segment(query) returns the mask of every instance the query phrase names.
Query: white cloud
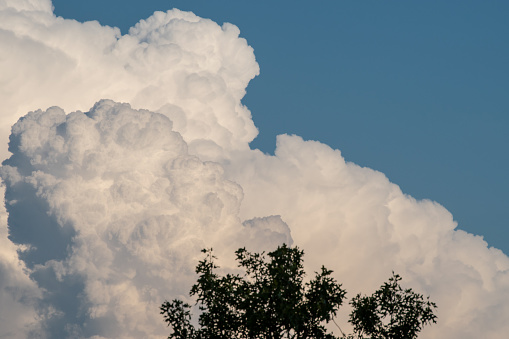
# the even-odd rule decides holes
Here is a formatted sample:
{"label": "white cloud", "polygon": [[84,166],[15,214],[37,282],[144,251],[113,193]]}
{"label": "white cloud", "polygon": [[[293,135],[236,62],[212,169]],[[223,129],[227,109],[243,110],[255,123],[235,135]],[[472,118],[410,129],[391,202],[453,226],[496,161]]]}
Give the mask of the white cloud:
{"label": "white cloud", "polygon": [[[2,71],[2,84],[0,122],[3,149],[0,156],[6,157],[8,129],[21,116],[32,110],[54,106],[59,106],[67,111],[86,110],[102,97],[121,102],[128,102],[136,108],[143,108],[155,111],[160,110],[174,120],[175,126],[193,148],[219,147],[229,149],[247,148],[247,144],[257,135],[249,110],[240,103],[248,83],[259,71],[252,49],[243,38],[239,38],[239,28],[230,24],[218,25],[210,20],[200,18],[191,13],[173,10],[166,13],[158,12],[146,20],[141,21],[126,35],[122,36],[117,28],[105,27],[96,22],[81,23],[56,17],[49,11],[15,11],[9,6],[0,11],[0,45],[9,47],[0,49],[0,67]],[[24,8],[33,2],[24,1],[16,2],[17,8]]]}
{"label": "white cloud", "polygon": [[19,11],[32,11],[52,13],[52,8],[53,8],[51,0],[0,0],[0,10]]}
{"label": "white cloud", "polygon": [[[32,247],[21,255],[38,285],[46,290],[37,307],[44,316],[43,327],[48,337],[62,337],[102,335],[138,338],[164,334],[166,330],[156,309],[166,297],[185,294],[194,277],[194,266],[201,249],[207,247],[219,248],[223,255],[247,244],[260,249],[269,249],[291,239],[288,227],[277,217],[250,220],[243,227],[238,215],[243,194],[241,187],[225,178],[223,168],[215,162],[204,162],[187,152],[187,146],[179,133],[172,131],[172,123],[165,115],[131,109],[129,105],[106,100],[96,104],[88,113],[76,112],[66,115],[62,109],[54,107],[44,111],[31,112],[14,125],[10,145],[13,156],[4,162],[1,175],[7,186],[6,197],[11,237],[18,244]],[[36,206],[43,210],[31,211]]]}
{"label": "white cloud", "polygon": [[241,217],[245,218],[278,212],[290,227],[294,241],[306,251],[307,268],[315,269],[322,264],[335,271],[339,281],[343,282],[351,297],[357,293],[373,291],[395,271],[404,276],[404,283],[437,301],[439,323],[425,330],[422,338],[446,337],[451,338],[503,338],[509,329],[504,320],[509,313],[509,258],[497,249],[489,248],[481,237],[457,230],[451,214],[439,204],[428,200],[418,201],[404,194],[381,173],[346,162],[338,151],[318,142],[304,141],[298,136],[279,136],[275,156],[271,157],[255,151],[236,158],[226,167],[227,171],[243,188],[245,195],[241,210]]}
{"label": "white cloud", "polygon": [[53,16],[50,1],[0,1],[0,45],[9,47],[0,49],[0,145],[2,158],[8,157],[7,142],[10,127],[22,116],[12,129],[10,148],[12,154],[1,169],[9,218],[8,229],[4,210],[0,233],[0,337],[26,336],[118,338],[161,337],[168,334],[157,307],[165,299],[185,295],[194,279],[193,270],[201,248],[213,245],[226,267],[232,266],[232,251],[243,244],[253,250],[270,249],[280,243],[293,241],[306,251],[306,268],[313,271],[326,264],[352,295],[373,291],[395,270],[403,276],[405,284],[431,296],[438,304],[439,324],[425,329],[421,338],[504,338],[509,329],[505,320],[509,315],[509,259],[501,252],[488,246],[480,237],[456,230],[452,215],[439,204],[407,197],[381,173],[346,162],[340,152],[320,143],[286,135],[280,136],[274,157],[249,148],[248,144],[257,134],[249,112],[240,102],[249,81],[259,73],[253,52],[234,25],[222,25],[182,11],[157,12],[134,27],[122,37],[118,29],[102,26],[95,22],[82,23]]}
{"label": "white cloud", "polygon": [[[7,237],[6,220],[1,220],[0,237],[0,338],[26,338],[29,331],[37,328],[37,314],[34,308],[37,298],[40,297],[40,293],[35,283],[28,278],[25,265],[18,258],[17,253],[18,247],[13,244]],[[5,215],[4,213],[1,218],[4,219]]]}

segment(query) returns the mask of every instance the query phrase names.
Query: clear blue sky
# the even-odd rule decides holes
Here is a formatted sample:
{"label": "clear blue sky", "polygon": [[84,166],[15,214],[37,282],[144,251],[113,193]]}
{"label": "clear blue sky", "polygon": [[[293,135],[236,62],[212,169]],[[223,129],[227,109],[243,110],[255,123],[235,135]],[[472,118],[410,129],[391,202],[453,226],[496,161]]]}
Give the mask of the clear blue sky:
{"label": "clear blue sky", "polygon": [[307,139],[318,140],[342,151],[345,159],[383,172],[406,193],[418,199],[425,198],[437,201],[452,212],[461,229],[484,236],[488,243],[509,254],[509,150],[509,1],[444,1],[357,1],[349,0],[313,1],[182,0],[178,1],[148,0],[53,0],[56,15],[81,21],[97,20],[102,24],[119,27],[124,33],[140,19],[148,17],[156,10],[164,11],[175,7],[221,23],[226,21],[237,25],[254,50],[262,74],[250,83],[244,102],[249,108],[261,134],[251,145],[271,154],[275,147],[275,136],[282,133],[297,134]]}

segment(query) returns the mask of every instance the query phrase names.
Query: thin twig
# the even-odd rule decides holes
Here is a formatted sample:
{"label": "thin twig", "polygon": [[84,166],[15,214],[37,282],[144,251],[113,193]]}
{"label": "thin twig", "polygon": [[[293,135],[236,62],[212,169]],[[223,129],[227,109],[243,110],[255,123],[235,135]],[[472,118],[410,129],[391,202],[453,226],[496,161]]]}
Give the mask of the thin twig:
{"label": "thin twig", "polygon": [[333,323],[337,326],[341,333],[342,333],[343,337],[346,337],[345,333],[343,332],[339,325],[335,322],[334,318],[332,318]]}

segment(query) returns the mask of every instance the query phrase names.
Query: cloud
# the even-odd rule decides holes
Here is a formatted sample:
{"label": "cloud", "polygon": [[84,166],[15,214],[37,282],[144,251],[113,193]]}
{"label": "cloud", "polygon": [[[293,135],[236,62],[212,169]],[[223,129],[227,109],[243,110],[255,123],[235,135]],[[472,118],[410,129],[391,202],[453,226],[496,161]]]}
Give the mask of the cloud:
{"label": "cloud", "polygon": [[351,294],[373,292],[394,270],[403,276],[405,284],[432,297],[438,304],[439,323],[424,330],[422,338],[504,338],[509,329],[509,258],[497,249],[489,248],[481,237],[457,230],[452,215],[440,205],[429,200],[418,201],[406,195],[382,173],[347,162],[339,152],[319,142],[288,135],[279,136],[274,156],[248,148],[257,132],[248,109],[240,103],[248,83],[259,71],[253,52],[234,25],[216,23],[179,10],[155,13],[122,36],[119,30],[94,22],[82,23],[53,16],[50,1],[0,1],[0,44],[10,48],[0,49],[1,88],[0,95],[0,154],[5,160],[0,172],[4,185],[6,207],[0,227],[0,337],[125,338],[163,337],[169,333],[158,313],[158,305],[165,299],[185,296],[194,279],[194,267],[202,247],[215,247],[225,269],[236,269],[231,257],[233,250],[243,245],[252,250],[269,250],[283,242],[296,244],[306,251],[305,264],[310,273],[324,263]]}
{"label": "cloud", "polygon": [[503,322],[509,313],[509,258],[498,249],[488,247],[486,242],[480,237],[458,230],[451,214],[438,203],[427,200],[418,201],[402,193],[398,186],[390,182],[382,173],[345,161],[340,152],[316,141],[305,141],[297,136],[282,135],[278,137],[277,147],[274,156],[268,156],[256,151],[245,153],[226,166],[226,170],[243,188],[245,196],[241,209],[241,217],[245,218],[277,212],[290,227],[294,241],[306,251],[306,267],[314,270],[322,264],[335,271],[337,279],[343,283],[351,297],[361,291],[365,293],[373,291],[395,271],[402,275],[406,285],[430,296],[438,303],[438,324],[425,329],[422,338],[473,338],[478,337],[503,338],[509,326]]}
{"label": "cloud", "polygon": [[0,334],[0,338],[25,338],[28,331],[36,329],[38,316],[34,309],[37,299],[41,296],[37,285],[28,278],[26,267],[18,258],[17,253],[18,247],[8,240],[7,235],[6,220],[2,220],[0,231]]}
{"label": "cloud", "polygon": [[19,0],[21,1],[15,0],[0,0],[0,10],[15,11],[27,11],[52,13],[53,6],[51,0]]}
{"label": "cloud", "polygon": [[0,50],[0,67],[3,71],[0,116],[0,129],[3,148],[0,153],[4,159],[7,155],[6,150],[8,131],[18,118],[29,111],[58,105],[66,111],[87,110],[99,99],[106,98],[121,102],[129,102],[133,107],[163,112],[170,117],[191,148],[219,148],[234,149],[245,148],[257,134],[250,112],[240,101],[250,80],[260,72],[252,48],[239,36],[240,30],[235,26],[227,23],[221,26],[210,20],[200,18],[191,13],[178,11],[157,12],[131,29],[129,34],[122,36],[119,29],[102,26],[97,22],[82,23],[55,17],[51,11],[36,9],[48,7],[46,2],[24,1],[0,3],[0,45],[10,47]]}
{"label": "cloud", "polygon": [[44,292],[36,307],[43,320],[41,325],[46,336],[54,338],[103,336],[136,338],[164,334],[166,330],[156,310],[165,297],[185,294],[194,277],[194,266],[201,249],[207,247],[220,248],[219,254],[232,253],[237,247],[254,244],[257,250],[268,249],[291,240],[288,227],[277,217],[258,218],[241,223],[238,214],[243,195],[241,187],[225,178],[223,168],[215,162],[205,162],[188,153],[187,145],[179,133],[172,130],[172,123],[166,116],[143,110],[134,110],[128,105],[105,100],[98,102],[88,113],[76,112],[67,115],[58,107],[29,113],[14,125],[10,141],[12,156],[4,162],[1,175],[7,187],[5,196],[9,215],[10,238],[17,244],[28,248],[19,255],[30,269],[30,276]]}

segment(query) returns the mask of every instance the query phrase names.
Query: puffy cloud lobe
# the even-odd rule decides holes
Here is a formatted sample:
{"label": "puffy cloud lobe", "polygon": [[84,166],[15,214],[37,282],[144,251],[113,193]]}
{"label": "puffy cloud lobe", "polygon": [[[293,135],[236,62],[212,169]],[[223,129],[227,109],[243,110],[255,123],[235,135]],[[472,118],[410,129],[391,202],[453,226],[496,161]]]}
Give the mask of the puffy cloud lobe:
{"label": "puffy cloud lobe", "polygon": [[[98,102],[88,113],[76,112],[67,115],[58,107],[29,113],[13,126],[10,147],[13,156],[4,162],[1,175],[7,187],[6,198],[12,241],[28,247],[21,256],[31,270],[31,276],[44,291],[36,309],[43,316],[42,327],[47,337],[90,337],[95,334],[110,337],[146,337],[165,334],[165,328],[156,310],[164,299],[174,295],[185,295],[194,277],[193,269],[201,248],[221,246],[219,253],[231,253],[240,246],[252,245],[255,238],[255,250],[268,249],[291,240],[288,227],[277,217],[259,218],[245,222],[247,226],[242,226],[238,214],[243,195],[241,187],[226,179],[221,164],[203,161],[188,153],[186,144],[179,133],[173,131],[171,121],[163,115],[142,110],[134,110],[128,105],[105,100]],[[41,211],[33,211],[34,206],[40,206]]]}
{"label": "puffy cloud lobe", "polygon": [[[4,0],[0,4],[0,45],[9,47],[0,50],[0,68],[2,72],[0,99],[3,103],[0,109],[0,132],[4,139],[2,144],[7,145],[8,128],[21,116],[31,110],[58,105],[67,111],[86,110],[102,97],[130,103],[136,108],[145,108],[165,114],[174,121],[176,129],[197,152],[202,148],[231,149],[248,148],[248,143],[258,134],[248,109],[240,103],[247,84],[259,71],[252,49],[243,38],[239,38],[239,30],[235,25],[225,23],[222,27],[210,20],[200,18],[191,13],[175,10],[154,13],[150,18],[141,21],[123,37],[117,28],[102,26],[97,22],[80,23],[54,16],[47,1],[25,0],[13,2]],[[2,157],[8,156],[5,147],[0,153]]]}
{"label": "puffy cloud lobe", "polygon": [[[40,296],[40,292],[35,283],[29,279],[26,273],[26,266],[18,258],[17,253],[18,247],[8,240],[6,226],[0,229],[0,333],[0,338],[26,338],[29,331],[37,329],[37,314],[34,308],[35,303]],[[6,225],[6,220],[2,220],[2,225]]]}
{"label": "puffy cloud lobe", "polygon": [[[358,292],[371,293],[395,271],[404,277],[404,284],[432,297],[438,304],[438,324],[424,330],[422,338],[446,337],[451,338],[503,338],[509,329],[504,321],[509,313],[508,299],[509,295],[509,258],[500,251],[489,247],[481,238],[457,229],[451,214],[439,204],[428,200],[418,201],[404,194],[381,173],[346,162],[338,151],[316,141],[303,141],[299,136],[279,135],[275,156],[268,156],[258,151],[237,155],[226,168],[231,177],[243,187],[245,198],[241,208],[241,217],[248,218],[277,212],[290,227],[294,241],[306,251],[306,266],[310,273],[322,264],[335,271],[336,278],[343,283],[351,298]],[[342,324],[346,324],[348,311],[341,311]]]}
{"label": "puffy cloud lobe", "polygon": [[51,13],[53,8],[51,0],[0,0],[0,10],[6,10],[4,9],[19,11],[37,11]]}
{"label": "puffy cloud lobe", "polygon": [[[482,238],[457,230],[451,214],[436,202],[418,201],[404,194],[381,173],[346,162],[340,152],[320,143],[286,135],[279,137],[274,157],[247,147],[257,133],[248,110],[240,102],[248,83],[259,71],[252,51],[233,24],[219,25],[191,14],[176,10],[155,13],[121,37],[119,30],[94,22],[82,23],[53,16],[49,0],[0,0],[0,45],[10,47],[0,49],[1,89],[0,125],[5,157],[9,127],[29,110],[58,106],[28,114],[12,127],[10,150],[12,154],[1,169],[9,217],[8,231],[4,211],[0,228],[0,302],[15,313],[0,317],[0,335],[23,338],[32,336],[112,338],[164,336],[167,332],[156,310],[163,298],[184,297],[193,279],[193,269],[202,247],[214,246],[226,269],[234,265],[230,254],[240,245],[252,250],[270,250],[282,242],[293,242],[306,250],[306,270],[316,270],[323,264],[334,271],[351,295],[371,292],[395,270],[403,276],[406,284],[431,297],[439,304],[439,324],[425,329],[421,338],[505,338],[508,329],[509,261],[503,253],[486,245]],[[161,113],[156,114],[107,100],[100,101],[88,112],[82,114],[100,98],[108,98]],[[342,310],[342,325],[348,311]]]}

